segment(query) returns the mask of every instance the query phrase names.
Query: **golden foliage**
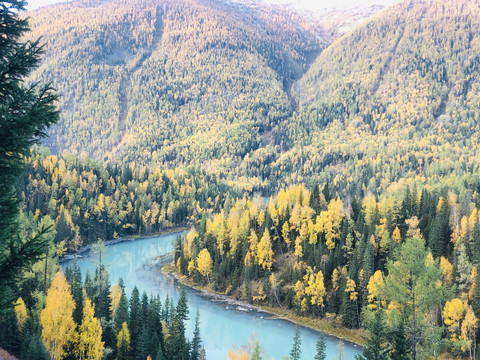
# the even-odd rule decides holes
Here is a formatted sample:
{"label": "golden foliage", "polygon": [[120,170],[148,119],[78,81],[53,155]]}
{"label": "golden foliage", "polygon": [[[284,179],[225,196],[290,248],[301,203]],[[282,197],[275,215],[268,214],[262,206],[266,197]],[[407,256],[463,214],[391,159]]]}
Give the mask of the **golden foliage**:
{"label": "golden foliage", "polygon": [[57,360],[62,359],[66,352],[68,346],[75,342],[76,334],[75,332],[76,326],[72,316],[75,304],[70,291],[70,287],[62,271],[58,271],[47,293],[45,308],[41,311],[40,320],[42,327],[42,339],[45,345],[47,351],[52,359]]}

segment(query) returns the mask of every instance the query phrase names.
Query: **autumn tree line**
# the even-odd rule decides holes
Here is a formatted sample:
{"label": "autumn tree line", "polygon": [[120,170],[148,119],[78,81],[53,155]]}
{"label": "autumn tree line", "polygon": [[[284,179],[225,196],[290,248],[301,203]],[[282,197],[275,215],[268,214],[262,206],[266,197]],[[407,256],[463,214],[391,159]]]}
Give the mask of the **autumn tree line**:
{"label": "autumn tree line", "polygon": [[199,315],[197,311],[194,335],[190,342],[185,335],[185,322],[188,318],[189,311],[185,289],[183,289],[177,304],[167,296],[162,304],[159,295],[148,296],[145,292],[141,295],[135,286],[128,300],[121,278],[118,284],[110,285],[108,272],[103,265],[99,265],[93,275],[87,272],[84,282],[79,268],[75,265],[64,270],[58,270],[54,275],[46,294],[36,294],[35,299],[31,296],[19,297],[14,308],[9,309],[0,320],[0,344],[6,350],[24,360],[59,359],[84,359],[151,360],[182,359],[196,360],[205,359],[205,351],[201,346],[199,327]]}
{"label": "autumn tree line", "polygon": [[178,240],[175,249],[175,263],[179,272],[197,283],[255,304],[264,304],[294,311],[302,315],[322,318],[336,326],[352,328],[367,327],[370,334],[381,333],[375,340],[385,359],[427,358],[448,351],[452,354],[474,357],[480,312],[480,279],[477,269],[480,257],[479,197],[477,191],[465,190],[458,193],[447,188],[434,189],[413,185],[382,197],[370,195],[341,199],[326,185],[315,185],[310,191],[303,184],[279,190],[277,195],[269,199],[245,197],[211,217],[204,216],[182,240]]}
{"label": "autumn tree line", "polygon": [[22,208],[23,223],[29,223],[32,228],[43,222],[52,225],[56,232],[54,244],[63,242],[66,251],[76,251],[80,246],[92,244],[100,239],[104,241],[124,236],[150,234],[185,225],[195,220],[205,211],[219,211],[224,202],[230,202],[238,193],[212,176],[194,168],[170,170],[137,166],[135,163],[123,166],[104,166],[86,157],[78,158],[68,154],[61,156],[50,155],[46,148],[35,148],[25,160],[25,170],[17,186],[19,197],[24,200]]}

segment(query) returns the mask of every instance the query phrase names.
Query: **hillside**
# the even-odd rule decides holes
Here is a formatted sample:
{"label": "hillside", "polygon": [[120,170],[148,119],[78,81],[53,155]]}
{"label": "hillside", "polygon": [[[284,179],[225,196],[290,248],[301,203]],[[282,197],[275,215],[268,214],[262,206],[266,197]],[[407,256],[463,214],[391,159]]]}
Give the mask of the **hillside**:
{"label": "hillside", "polygon": [[33,37],[43,36],[48,48],[44,64],[33,76],[38,79],[51,79],[62,94],[62,120],[52,133],[50,147],[56,151],[84,152],[100,160],[116,163],[155,164],[172,168],[193,165],[245,189],[270,193],[285,183],[293,184],[310,180],[329,181],[340,193],[369,191],[379,194],[398,182],[417,181],[435,184],[461,181],[454,176],[467,176],[479,168],[475,150],[479,142],[478,115],[479,9],[466,0],[409,0],[384,10],[352,31],[338,38],[341,31],[381,8],[348,13],[343,21],[333,12],[322,17],[307,16],[283,7],[221,1],[117,0],[112,2],[84,1],[42,9],[32,13]]}
{"label": "hillside", "polygon": [[[460,175],[478,169],[476,150],[479,144],[478,109],[480,25],[480,10],[472,1],[443,1],[418,0],[404,2],[386,10],[367,23],[337,41],[321,54],[306,74],[294,87],[295,96],[299,104],[299,111],[294,120],[279,127],[275,133],[276,138],[286,142],[293,147],[275,167],[280,168],[303,159],[303,175],[311,175],[322,169],[325,178],[334,178],[344,186],[362,183],[373,191],[384,190],[392,183],[403,177],[434,183],[451,174]],[[287,133],[290,140],[284,140]]]}
{"label": "hillside", "polygon": [[54,79],[54,84],[63,95],[62,108],[62,121],[53,133],[51,146],[78,153],[83,151],[100,159],[108,159],[146,162],[155,161],[173,167],[182,165],[232,161],[261,146],[262,141],[269,141],[268,130],[291,115],[289,89],[294,80],[298,79],[324,47],[313,26],[304,25],[296,15],[273,7],[252,6],[209,0],[187,1],[153,0],[149,1],[119,0],[110,2],[78,2],[40,9],[32,14],[31,25],[34,37],[42,36],[48,49],[43,66],[35,73],[35,78]]}

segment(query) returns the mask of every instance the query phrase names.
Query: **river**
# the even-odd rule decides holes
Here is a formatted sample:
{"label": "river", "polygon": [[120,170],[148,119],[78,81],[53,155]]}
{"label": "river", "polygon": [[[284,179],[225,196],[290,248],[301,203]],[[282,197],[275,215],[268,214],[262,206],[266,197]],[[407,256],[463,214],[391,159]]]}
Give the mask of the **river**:
{"label": "river", "polygon": [[[202,343],[205,348],[208,360],[227,360],[227,352],[233,346],[240,346],[248,343],[250,336],[255,333],[267,355],[265,360],[274,358],[278,360],[290,352],[295,326],[288,321],[265,319],[270,315],[256,312],[246,312],[227,307],[224,303],[215,302],[202,296],[196,291],[192,289],[187,289],[190,319],[187,323],[187,335],[190,340],[193,334],[194,318],[198,308],[200,315],[200,327]],[[127,241],[107,246],[104,260],[110,275],[111,284],[118,282],[119,278],[123,278],[128,297],[136,284],[141,293],[145,290],[149,295],[159,293],[164,301],[166,295],[177,301],[181,286],[173,279],[164,275],[148,266],[156,256],[165,255],[173,250],[173,242],[178,234],[170,234],[132,241]],[[301,328],[302,352],[302,360],[312,360],[316,354],[315,347],[318,335],[315,331],[305,328]],[[90,261],[87,254],[85,258],[64,262],[63,267],[68,266],[75,261],[80,266],[83,276],[88,269],[92,275],[96,265]],[[326,337],[328,359],[336,359],[338,339],[330,337]],[[359,353],[359,348],[349,343],[344,343],[344,360],[353,360],[355,355]]]}

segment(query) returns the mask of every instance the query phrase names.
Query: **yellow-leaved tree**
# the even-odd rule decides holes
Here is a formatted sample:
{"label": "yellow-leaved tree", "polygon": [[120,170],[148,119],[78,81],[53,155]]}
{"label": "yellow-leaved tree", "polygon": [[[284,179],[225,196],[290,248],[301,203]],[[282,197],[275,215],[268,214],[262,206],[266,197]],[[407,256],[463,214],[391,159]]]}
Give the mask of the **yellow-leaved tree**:
{"label": "yellow-leaved tree", "polygon": [[208,250],[206,249],[202,249],[204,250],[201,250],[197,258],[197,267],[199,272],[205,277],[207,277],[207,281],[209,282],[209,276],[212,272],[213,262],[210,254]]}
{"label": "yellow-leaved tree", "polygon": [[312,305],[316,305],[320,307],[324,307],[324,298],[326,295],[326,291],[324,283],[324,277],[321,270],[316,274],[312,273],[308,279],[308,285],[305,289],[305,293],[310,296],[310,301]]}
{"label": "yellow-leaved tree", "polygon": [[368,293],[367,297],[369,305],[367,306],[371,309],[375,309],[377,306],[376,302],[378,301],[379,289],[384,285],[384,281],[382,272],[378,269],[371,277],[369,280],[367,287]]}
{"label": "yellow-leaved tree", "polygon": [[75,308],[75,303],[71,294],[70,287],[61,269],[56,275],[47,293],[46,304],[40,315],[40,319],[42,327],[42,339],[49,355],[52,360],[62,359],[65,354],[67,346],[75,341],[76,334],[75,330],[76,326],[72,315]]}
{"label": "yellow-leaved tree", "polygon": [[110,293],[111,303],[111,311],[114,315],[116,311],[120,302],[122,294],[122,288],[117,284],[113,284],[111,287]]}
{"label": "yellow-leaved tree", "polygon": [[260,266],[264,269],[268,268],[270,270],[273,263],[273,257],[274,253],[272,247],[270,235],[267,229],[266,229],[263,236],[258,244],[257,252],[258,264]]}
{"label": "yellow-leaved tree", "polygon": [[453,340],[457,339],[458,335],[461,330],[461,321],[464,316],[466,306],[460,299],[456,298],[446,302],[443,312],[444,322],[447,326],[451,334]]}
{"label": "yellow-leaved tree", "polygon": [[249,355],[245,350],[241,349],[237,351],[234,347],[233,349],[230,349],[227,354],[227,359],[230,360],[250,360],[250,356]]}
{"label": "yellow-leaved tree", "polygon": [[122,327],[117,336],[117,356],[119,359],[123,359],[127,357],[130,351],[130,342],[131,340],[130,335],[127,324],[126,322],[122,322]]}
{"label": "yellow-leaved tree", "polygon": [[245,258],[244,263],[246,266],[250,266],[255,263],[257,262],[257,252],[258,238],[254,230],[252,228],[248,241],[249,239],[249,250],[246,255]]}
{"label": "yellow-leaved tree", "polygon": [[102,342],[102,328],[99,320],[94,317],[94,306],[89,298],[85,298],[85,302],[83,310],[83,319],[79,329],[78,338],[75,349],[75,353],[79,359],[99,360],[102,359],[104,347],[104,342]]}
{"label": "yellow-leaved tree", "polygon": [[19,297],[15,304],[15,311],[17,319],[19,329],[22,330],[25,323],[27,319],[27,311],[25,303],[21,297]]}
{"label": "yellow-leaved tree", "polygon": [[331,200],[326,211],[321,211],[319,216],[317,216],[316,222],[317,232],[324,233],[327,249],[332,250],[335,246],[335,240],[340,238],[340,227],[342,219],[345,215],[343,209],[343,204],[340,199],[337,198],[336,200]]}

